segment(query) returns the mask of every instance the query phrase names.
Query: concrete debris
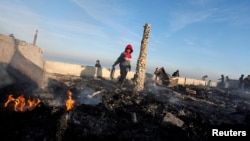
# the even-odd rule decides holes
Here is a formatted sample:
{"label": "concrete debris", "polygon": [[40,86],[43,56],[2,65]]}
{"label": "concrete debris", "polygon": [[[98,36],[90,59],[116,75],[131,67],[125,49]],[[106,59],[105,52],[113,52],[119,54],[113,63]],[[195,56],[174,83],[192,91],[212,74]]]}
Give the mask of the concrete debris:
{"label": "concrete debris", "polygon": [[176,126],[181,127],[183,126],[184,122],[180,119],[173,115],[173,114],[169,112],[167,113],[166,114],[163,119],[162,124],[162,125],[166,125],[165,126],[169,124],[170,123]]}
{"label": "concrete debris", "polygon": [[189,88],[186,88],[186,92],[187,94],[191,94],[196,95],[198,93],[196,91]]}

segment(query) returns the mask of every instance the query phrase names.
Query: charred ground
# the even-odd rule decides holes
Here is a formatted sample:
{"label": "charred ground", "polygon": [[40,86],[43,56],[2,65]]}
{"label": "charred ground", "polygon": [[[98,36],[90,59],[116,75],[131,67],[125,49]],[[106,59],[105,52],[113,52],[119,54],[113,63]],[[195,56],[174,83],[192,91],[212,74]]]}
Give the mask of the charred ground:
{"label": "charred ground", "polygon": [[[133,95],[131,82],[126,84],[126,90],[117,93],[116,89],[115,82],[109,80],[88,78],[69,76],[54,75],[53,79],[50,78],[48,87],[43,89],[31,89],[28,84],[21,83],[6,87],[0,90],[1,94],[1,105],[5,102],[8,94],[12,93],[18,95],[21,93],[42,99],[42,102],[33,109],[22,112],[17,112],[13,111],[11,105],[6,108],[1,106],[0,111],[1,119],[0,125],[1,139],[6,140],[31,141],[36,140],[46,141],[87,140],[142,140],[146,141],[177,140],[209,140],[211,135],[211,129],[216,127],[238,129],[249,129],[250,123],[250,94],[239,90],[233,90],[228,94],[224,93],[223,89],[198,87],[192,86],[180,86],[172,88],[161,87],[153,84],[147,85],[145,91],[139,95]],[[67,90],[71,90],[76,103],[73,109],[67,111],[64,104],[67,97]],[[198,92],[196,95],[190,95],[185,91],[187,87]]]}

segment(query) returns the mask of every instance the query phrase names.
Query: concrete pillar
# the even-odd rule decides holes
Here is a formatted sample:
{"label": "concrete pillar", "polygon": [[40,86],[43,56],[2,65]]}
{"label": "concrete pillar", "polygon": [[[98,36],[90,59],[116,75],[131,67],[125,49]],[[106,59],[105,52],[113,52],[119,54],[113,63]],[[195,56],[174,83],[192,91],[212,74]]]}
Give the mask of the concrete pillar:
{"label": "concrete pillar", "polygon": [[138,57],[137,63],[135,77],[135,84],[133,90],[133,94],[137,94],[143,90],[144,88],[144,84],[146,72],[147,55],[147,50],[149,35],[149,33],[151,25],[147,23],[146,23],[144,27],[144,31],[143,36],[141,43],[141,46],[139,58]]}

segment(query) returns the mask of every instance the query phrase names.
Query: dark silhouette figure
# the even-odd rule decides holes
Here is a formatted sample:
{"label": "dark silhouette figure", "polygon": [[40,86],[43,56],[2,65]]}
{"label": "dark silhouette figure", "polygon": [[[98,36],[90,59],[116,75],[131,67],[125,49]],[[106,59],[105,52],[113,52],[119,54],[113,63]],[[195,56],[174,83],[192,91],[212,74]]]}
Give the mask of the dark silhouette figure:
{"label": "dark silhouette figure", "polygon": [[220,80],[219,86],[222,87],[224,87],[225,83],[225,79],[223,74],[222,74],[220,79],[217,80]]}
{"label": "dark silhouette figure", "polygon": [[96,65],[95,63],[96,70],[96,74],[97,78],[101,78],[102,76],[102,70],[101,65],[99,60],[96,60]]}
{"label": "dark silhouette figure", "polygon": [[228,94],[230,93],[229,89],[230,83],[229,85],[229,80],[230,80],[228,76],[226,76],[224,83],[225,93]]}
{"label": "dark silhouette figure", "polygon": [[244,75],[242,74],[239,79],[238,88],[241,89],[242,89],[242,87],[244,83]]}
{"label": "dark silhouette figure", "polygon": [[95,68],[96,67],[100,67],[101,68],[100,60],[96,60]]}

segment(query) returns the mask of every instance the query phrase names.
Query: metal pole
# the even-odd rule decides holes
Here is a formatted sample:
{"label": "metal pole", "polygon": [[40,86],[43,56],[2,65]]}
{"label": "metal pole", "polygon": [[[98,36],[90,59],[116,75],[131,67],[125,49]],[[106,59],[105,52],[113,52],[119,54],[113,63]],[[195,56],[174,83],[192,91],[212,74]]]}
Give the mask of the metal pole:
{"label": "metal pole", "polygon": [[37,29],[34,36],[33,44],[35,47],[37,38],[38,31]]}

